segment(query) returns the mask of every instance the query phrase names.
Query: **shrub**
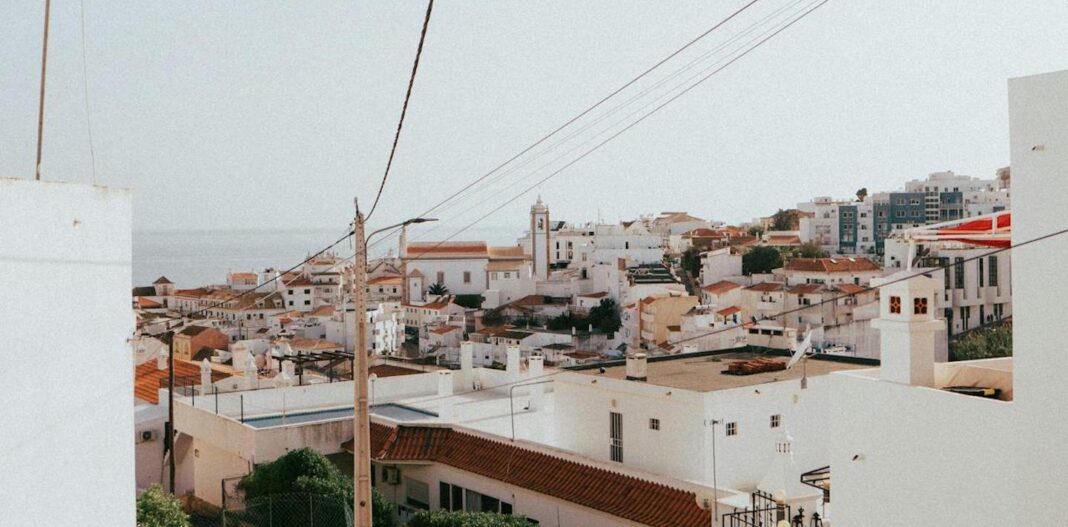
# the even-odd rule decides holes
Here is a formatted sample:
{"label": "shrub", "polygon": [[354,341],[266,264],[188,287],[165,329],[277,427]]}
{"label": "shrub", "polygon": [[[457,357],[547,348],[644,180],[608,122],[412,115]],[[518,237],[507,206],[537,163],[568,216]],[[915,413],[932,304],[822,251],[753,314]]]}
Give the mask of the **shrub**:
{"label": "shrub", "polygon": [[172,495],[163,491],[159,485],[153,485],[137,498],[136,504],[137,514],[136,519],[138,527],[190,527],[189,517],[181,509],[179,501]]}
{"label": "shrub", "polygon": [[436,511],[422,511],[416,514],[409,520],[407,527],[530,527],[530,523],[525,517],[488,513],[474,513],[457,511],[453,512],[440,510]]}

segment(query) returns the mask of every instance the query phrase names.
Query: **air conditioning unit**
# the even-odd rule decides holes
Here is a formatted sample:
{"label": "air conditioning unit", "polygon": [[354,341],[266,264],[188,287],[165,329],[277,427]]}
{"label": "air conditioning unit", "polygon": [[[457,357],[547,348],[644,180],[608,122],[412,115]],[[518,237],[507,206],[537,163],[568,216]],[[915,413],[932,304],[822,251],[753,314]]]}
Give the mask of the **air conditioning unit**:
{"label": "air conditioning unit", "polygon": [[386,483],[393,485],[396,485],[400,483],[400,472],[398,467],[383,467],[383,477]]}
{"label": "air conditioning unit", "polygon": [[140,440],[144,442],[152,441],[158,439],[158,432],[154,430],[143,430],[139,432]]}

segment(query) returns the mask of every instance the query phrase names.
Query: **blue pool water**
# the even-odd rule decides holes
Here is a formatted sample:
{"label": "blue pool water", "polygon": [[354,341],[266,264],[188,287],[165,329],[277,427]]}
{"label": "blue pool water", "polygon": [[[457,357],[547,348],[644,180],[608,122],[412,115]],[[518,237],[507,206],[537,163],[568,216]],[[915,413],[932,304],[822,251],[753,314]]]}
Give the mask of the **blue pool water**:
{"label": "blue pool water", "polygon": [[[318,422],[342,418],[350,418],[355,414],[352,407],[340,408],[293,413],[247,418],[243,422],[255,428],[262,428]],[[405,406],[390,403],[372,406],[371,413],[399,421],[417,421],[437,417],[437,414]]]}

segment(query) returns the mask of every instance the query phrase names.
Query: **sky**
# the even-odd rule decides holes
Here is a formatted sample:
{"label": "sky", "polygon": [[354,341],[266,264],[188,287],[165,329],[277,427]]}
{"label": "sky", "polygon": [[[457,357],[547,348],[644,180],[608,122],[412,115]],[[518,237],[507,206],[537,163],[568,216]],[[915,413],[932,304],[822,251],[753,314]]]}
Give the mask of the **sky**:
{"label": "sky", "polygon": [[[58,0],[52,4],[42,178],[133,188],[135,230],[343,228],[352,217],[354,197],[369,207],[388,158],[426,7],[425,2],[321,2]],[[943,169],[986,178],[1008,163],[1007,78],[1068,68],[1068,3],[1061,1],[1010,2],[833,0],[585,158],[508,204],[478,225],[523,227],[530,206],[540,194],[554,219],[615,221],[668,210],[731,222],[746,221],[818,196],[850,197],[862,186],[873,192],[901,188],[905,182]],[[745,4],[746,0],[696,2],[436,1],[396,161],[372,228],[417,215],[520,151]],[[0,177],[33,177],[43,0],[0,0]],[[434,215],[442,220],[429,237],[441,239],[496,208],[603,138],[593,127]],[[752,7],[633,88],[647,86],[718,46],[778,8],[801,9],[807,2],[760,0]],[[600,123],[624,124],[633,106]]]}

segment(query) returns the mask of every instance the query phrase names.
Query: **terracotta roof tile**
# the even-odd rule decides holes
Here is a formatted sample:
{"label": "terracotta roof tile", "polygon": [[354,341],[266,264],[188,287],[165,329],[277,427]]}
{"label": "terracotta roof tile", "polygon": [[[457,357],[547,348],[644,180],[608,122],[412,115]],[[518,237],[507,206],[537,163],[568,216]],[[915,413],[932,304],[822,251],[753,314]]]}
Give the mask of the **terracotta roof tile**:
{"label": "terracotta roof tile", "polygon": [[[703,527],[711,524],[711,512],[698,507],[695,493],[674,487],[570,460],[547,453],[444,427],[418,426],[390,426],[372,422],[370,434],[372,457],[383,462],[417,461],[438,463],[569,502],[638,523],[655,527]],[[341,446],[351,452],[354,443],[347,441]]]}
{"label": "terracotta roof tile", "polygon": [[704,286],[700,289],[711,294],[719,295],[737,288],[741,287],[740,285],[729,281],[724,280]]}
{"label": "terracotta roof tile", "polygon": [[[159,391],[162,381],[168,378],[169,368],[157,369],[156,360],[153,359],[135,367],[134,376],[134,393],[135,397],[152,404],[159,404]],[[182,386],[200,383],[200,366],[195,363],[175,358],[175,386]],[[213,383],[226,377],[225,374],[212,370]]]}
{"label": "terracotta roof tile", "polygon": [[489,250],[486,243],[481,241],[449,241],[445,242],[412,242],[407,245],[406,259],[426,259],[485,258],[489,258]]}
{"label": "terracotta roof tile", "polygon": [[740,308],[736,306],[731,306],[717,311],[717,314],[725,317],[741,312]]}
{"label": "terracotta roof tile", "polygon": [[800,295],[821,293],[827,290],[823,284],[799,284],[789,289],[787,293]]}
{"label": "terracotta roof tile", "polygon": [[785,270],[789,271],[810,272],[855,272],[882,271],[881,267],[865,257],[842,257],[838,258],[795,258],[786,263]]}
{"label": "terracotta roof tile", "polygon": [[841,284],[836,284],[835,287],[842,292],[851,295],[867,291],[869,288],[864,286],[846,283]]}
{"label": "terracotta roof tile", "polygon": [[784,288],[784,284],[779,282],[764,282],[755,284],[746,288],[747,290],[763,292],[771,292],[782,291]]}

